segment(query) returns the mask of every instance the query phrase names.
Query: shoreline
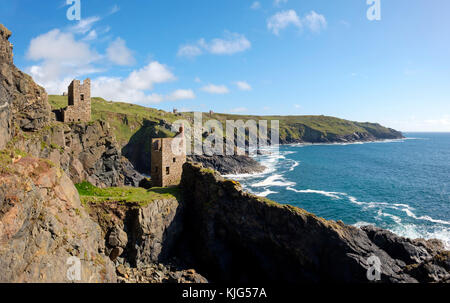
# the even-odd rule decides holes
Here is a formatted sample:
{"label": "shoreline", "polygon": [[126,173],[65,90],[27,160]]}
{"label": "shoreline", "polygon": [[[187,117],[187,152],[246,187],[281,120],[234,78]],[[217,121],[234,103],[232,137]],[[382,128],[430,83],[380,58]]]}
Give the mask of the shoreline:
{"label": "shoreline", "polygon": [[[270,153],[251,156],[258,162],[267,167],[267,169],[261,173],[228,175],[223,175],[223,177],[239,181],[250,182],[253,180],[257,181],[261,178],[267,178],[271,172],[272,175],[281,174],[285,174],[278,171],[271,161],[269,167],[266,162],[260,161],[268,158],[265,157],[275,156],[276,157],[275,161],[289,161],[293,159],[284,159],[285,154],[283,152],[277,153],[271,153],[269,149],[266,150]],[[316,146],[348,145],[352,145],[370,143],[402,143],[408,140],[427,140],[427,138],[406,137],[399,139],[387,139],[372,141],[364,141],[344,143],[310,143],[288,144],[279,144],[278,147],[285,146],[291,147]],[[363,226],[369,225],[388,230],[397,235],[403,237],[410,239],[438,239],[443,242],[446,248],[450,249],[450,239],[425,234],[416,236],[396,231],[395,228],[387,228],[373,222],[363,222],[367,224],[358,224],[363,221],[359,221],[355,223],[347,223],[350,225],[360,228]],[[253,190],[251,185],[247,184],[246,186],[243,186],[244,190],[260,197],[266,197],[272,194],[280,193],[280,191],[270,186],[263,188],[261,188],[262,192],[259,190]],[[406,214],[410,217],[413,217],[419,220],[434,221],[436,219],[428,218],[427,216],[411,215]],[[276,202],[284,205],[295,205],[292,203],[286,203]],[[305,189],[304,192],[308,191],[312,192],[314,190]],[[446,221],[442,224],[447,225],[450,224]],[[281,191],[287,190],[289,189],[281,189]],[[272,198],[275,202],[276,198]],[[411,207],[408,203],[407,207]],[[349,196],[347,193],[345,196]]]}

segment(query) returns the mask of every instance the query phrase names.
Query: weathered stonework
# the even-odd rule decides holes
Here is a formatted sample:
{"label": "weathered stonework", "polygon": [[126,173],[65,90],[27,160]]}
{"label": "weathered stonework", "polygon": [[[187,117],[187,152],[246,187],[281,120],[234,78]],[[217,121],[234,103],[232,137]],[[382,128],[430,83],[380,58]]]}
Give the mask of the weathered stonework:
{"label": "weathered stonework", "polygon": [[68,89],[68,105],[67,107],[55,112],[57,120],[64,122],[90,122],[91,118],[91,94],[90,90],[91,85],[89,77],[81,84],[80,80],[73,80]]}
{"label": "weathered stonework", "polygon": [[181,127],[179,133],[173,138],[160,138],[152,139],[151,156],[151,175],[152,185],[156,187],[165,187],[173,185],[178,185],[180,182],[183,169],[183,165],[186,161],[186,148],[183,128]]}

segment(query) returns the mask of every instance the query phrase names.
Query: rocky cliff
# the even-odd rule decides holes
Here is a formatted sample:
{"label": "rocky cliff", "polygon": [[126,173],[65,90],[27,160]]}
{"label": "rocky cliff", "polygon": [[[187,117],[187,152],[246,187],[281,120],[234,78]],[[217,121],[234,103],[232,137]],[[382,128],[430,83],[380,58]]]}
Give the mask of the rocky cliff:
{"label": "rocky cliff", "polygon": [[121,155],[119,147],[111,133],[108,123],[101,121],[97,121],[89,123],[65,124],[58,122],[53,122],[40,130],[32,133],[18,133],[10,143],[12,148],[22,150],[36,157],[48,159],[62,168],[70,177],[74,183],[80,183],[86,180],[95,185],[100,187],[123,186],[138,186],[143,177],[137,172],[129,161]]}
{"label": "rocky cliff", "polygon": [[450,252],[444,250],[442,243],[436,240],[408,240],[379,229],[367,227],[363,229],[345,225],[341,222],[328,221],[295,207],[279,204],[244,192],[237,182],[224,179],[215,172],[187,162],[184,167],[182,182],[183,195],[186,211],[185,235],[189,240],[197,269],[213,281],[228,282],[273,282],[277,283],[322,282],[352,282],[361,283],[368,282],[367,273],[371,266],[368,261],[370,256],[377,256],[381,262],[381,282],[450,282]]}
{"label": "rocky cliff", "polygon": [[69,257],[77,257],[81,262],[81,282],[116,282],[116,277],[113,263],[103,255],[105,248],[100,227],[90,219],[80,202],[77,191],[68,176],[58,168],[47,161],[28,157],[14,160],[2,152],[0,165],[0,282],[74,282],[67,279]]}
{"label": "rocky cliff", "polygon": [[248,174],[259,173],[263,172],[266,168],[258,162],[252,158],[248,156],[244,155],[222,156],[218,156],[216,155],[212,156],[200,155],[198,156],[194,155],[187,158],[191,161],[201,163],[205,168],[209,168],[213,169],[217,171],[223,175],[238,174]]}
{"label": "rocky cliff", "polygon": [[33,79],[16,68],[13,62],[12,44],[8,40],[11,35],[10,31],[0,24],[0,88],[0,96],[6,96],[6,100],[2,98],[3,106],[9,105],[10,115],[9,120],[13,116],[19,128],[26,131],[35,131],[45,126],[51,119],[51,110],[45,90],[41,87],[34,83]]}
{"label": "rocky cliff", "polygon": [[120,186],[125,185],[138,186],[139,182],[143,177],[135,171],[131,163],[121,155],[120,149],[108,124],[101,121],[97,121],[90,123],[79,123],[65,124],[54,121],[46,92],[43,88],[34,83],[33,79],[16,68],[13,62],[12,44],[8,40],[11,35],[10,31],[0,24],[0,150],[6,147],[11,150],[18,149],[36,157],[48,159],[63,169],[75,183],[87,180],[98,186]]}

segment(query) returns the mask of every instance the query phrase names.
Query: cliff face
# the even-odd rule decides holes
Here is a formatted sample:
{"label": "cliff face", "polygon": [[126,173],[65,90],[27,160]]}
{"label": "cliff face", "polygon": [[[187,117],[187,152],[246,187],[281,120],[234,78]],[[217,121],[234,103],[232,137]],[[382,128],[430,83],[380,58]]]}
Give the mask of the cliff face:
{"label": "cliff face", "polygon": [[[45,124],[51,120],[51,110],[45,90],[41,87],[34,83],[31,77],[23,73],[15,67],[13,62],[12,45],[8,40],[11,35],[10,31],[0,24],[0,88],[0,95],[7,96],[7,102],[9,105],[10,113],[14,118],[21,129],[27,131],[34,131],[42,128]],[[5,106],[4,99],[0,98]]]}
{"label": "cliff face", "polygon": [[260,173],[267,169],[254,159],[244,155],[224,156],[208,156],[202,155],[198,156],[194,155],[189,157],[191,161],[200,163],[206,168],[210,168],[218,171],[221,175],[236,174],[245,174]]}
{"label": "cliff face", "polygon": [[133,166],[127,159],[123,157],[107,123],[102,121],[97,121],[90,123],[66,124],[55,122],[36,132],[25,134],[18,134],[11,144],[14,148],[22,150],[36,157],[48,159],[62,168],[70,177],[74,183],[79,183],[86,180],[99,187],[125,186],[138,186],[143,177],[135,171]]}
{"label": "cliff face", "polygon": [[198,269],[214,281],[231,282],[253,282],[257,281],[282,283],[315,282],[368,282],[366,275],[371,266],[368,262],[368,258],[374,255],[381,260],[381,280],[385,282],[450,281],[449,269],[450,253],[443,250],[442,242],[436,241],[413,241],[398,237],[385,231],[367,228],[363,230],[337,222],[325,220],[298,208],[280,205],[263,198],[256,197],[243,191],[238,183],[224,179],[218,174],[188,162],[184,167],[182,182],[183,196],[186,209],[186,224],[185,231],[189,238]]}
{"label": "cliff face", "polygon": [[10,31],[0,24],[0,150],[6,147],[24,151],[36,157],[48,159],[61,167],[71,178],[76,183],[86,180],[98,186],[121,186],[125,185],[138,186],[139,182],[143,177],[135,171],[131,163],[121,155],[120,149],[107,123],[98,121],[91,123],[74,123],[70,125],[52,121],[53,117],[45,90],[33,82],[31,77],[23,73],[15,67],[13,60],[12,45],[8,40],[11,35]]}
{"label": "cliff face", "polygon": [[73,255],[81,260],[81,282],[115,282],[116,278],[113,265],[102,253],[105,249],[100,227],[92,221],[82,207],[76,190],[68,176],[46,161],[32,158],[24,158],[13,164],[9,158],[3,154],[0,165],[0,269],[0,282],[72,282],[67,279],[67,273],[69,269],[68,260]]}

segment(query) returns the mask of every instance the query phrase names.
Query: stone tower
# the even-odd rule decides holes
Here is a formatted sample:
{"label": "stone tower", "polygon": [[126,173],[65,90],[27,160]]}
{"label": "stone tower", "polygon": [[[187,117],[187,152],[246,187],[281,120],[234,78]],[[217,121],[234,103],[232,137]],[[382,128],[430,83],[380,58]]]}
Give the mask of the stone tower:
{"label": "stone tower", "polygon": [[62,122],[89,122],[91,119],[91,84],[89,78],[85,80],[82,85],[79,80],[73,80],[68,89],[68,105],[62,112]]}
{"label": "stone tower", "polygon": [[181,179],[183,165],[186,161],[186,141],[184,135],[184,130],[181,126],[179,133],[173,138],[156,138],[152,139],[151,152],[151,174],[152,186],[157,187],[165,187],[179,184]]}

